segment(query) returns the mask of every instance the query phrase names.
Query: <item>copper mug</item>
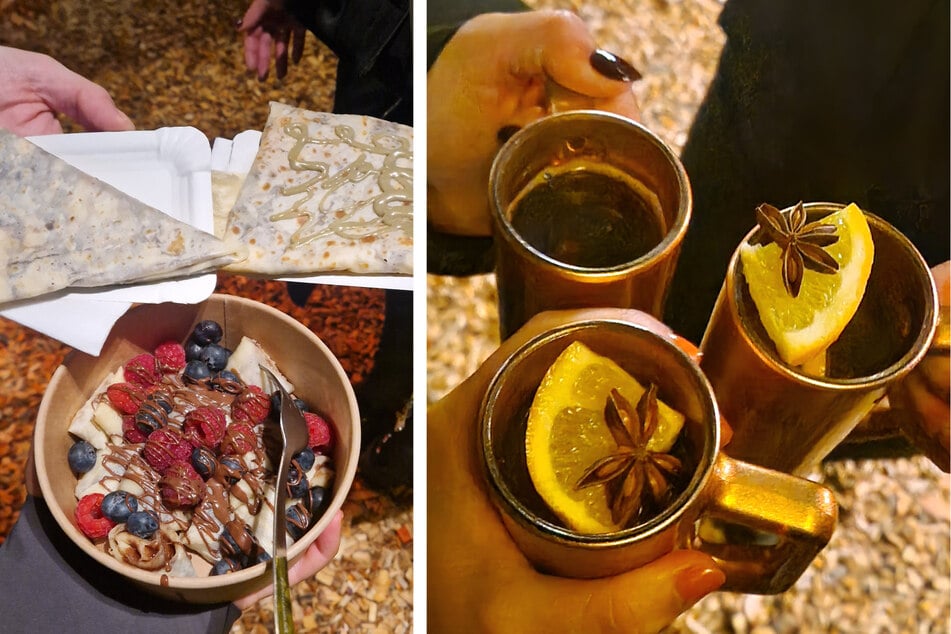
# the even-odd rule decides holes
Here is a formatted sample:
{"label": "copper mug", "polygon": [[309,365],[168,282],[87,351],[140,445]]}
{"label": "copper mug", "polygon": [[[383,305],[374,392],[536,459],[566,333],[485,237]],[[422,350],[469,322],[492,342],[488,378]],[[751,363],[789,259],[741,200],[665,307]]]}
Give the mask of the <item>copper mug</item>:
{"label": "copper mug", "polygon": [[[805,475],[830,453],[867,415],[888,390],[910,372],[929,351],[937,323],[937,294],[928,266],[910,241],[890,224],[872,214],[866,214],[876,252],[864,297],[854,317],[836,342],[828,348],[825,376],[813,376],[783,363],[762,326],[746,285],[738,252],[734,253],[701,344],[701,367],[711,382],[722,412],[735,432],[727,450],[732,457],[789,473]],[[829,203],[809,203],[804,206],[810,222],[841,209],[844,205]],[[743,241],[757,240],[760,229],[753,229]]]}
{"label": "copper mug", "polygon": [[[591,320],[554,329],[529,341],[504,362],[490,385],[481,407],[480,449],[482,464],[490,495],[510,535],[527,558],[541,571],[567,577],[589,578],[613,575],[639,567],[677,548],[697,548],[713,556],[726,574],[726,590],[763,594],[781,593],[793,584],[830,539],[837,520],[837,506],[831,491],[813,482],[731,459],[720,451],[720,416],[712,388],[695,362],[670,340],[632,323],[609,320]],[[599,354],[610,357],[643,383],[654,382],[659,386],[659,398],[687,417],[682,433],[688,459],[696,467],[685,489],[667,509],[641,525],[608,534],[583,534],[566,528],[549,510],[532,485],[526,464],[524,442],[528,409],[545,371],[572,341],[580,341]],[[717,519],[747,528],[761,539],[740,544],[705,538],[700,527],[705,519]]]}
{"label": "copper mug", "polygon": [[[506,142],[495,158],[490,172],[489,191],[496,256],[496,273],[501,337],[507,338],[536,313],[551,309],[608,306],[639,309],[660,318],[692,209],[692,196],[686,172],[674,152],[647,128],[625,117],[598,111],[568,111],[546,116],[521,129]],[[523,222],[512,216],[524,191],[557,170],[592,173],[607,170],[629,185],[635,196],[624,195],[592,205],[568,205],[546,215],[539,214]],[[610,246],[616,238],[619,251],[606,258]],[[628,188],[608,186],[597,190],[627,192]],[[595,217],[584,216],[600,204],[602,213]],[[626,246],[644,240],[641,246],[625,252]],[[575,250],[568,259],[569,244]]]}

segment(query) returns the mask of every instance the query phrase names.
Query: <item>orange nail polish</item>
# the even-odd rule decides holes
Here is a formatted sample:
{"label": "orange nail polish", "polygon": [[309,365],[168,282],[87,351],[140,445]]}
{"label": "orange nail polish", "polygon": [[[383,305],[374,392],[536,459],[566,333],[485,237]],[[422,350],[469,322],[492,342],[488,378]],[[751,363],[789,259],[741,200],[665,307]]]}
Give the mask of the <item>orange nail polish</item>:
{"label": "orange nail polish", "polygon": [[693,342],[682,336],[672,332],[669,337],[674,344],[693,359],[695,362],[699,363],[702,357],[702,354],[697,346]]}
{"label": "orange nail polish", "polygon": [[703,566],[692,566],[680,571],[677,575],[675,581],[676,590],[686,605],[692,605],[711,592],[719,588],[725,581],[725,575],[721,569]]}

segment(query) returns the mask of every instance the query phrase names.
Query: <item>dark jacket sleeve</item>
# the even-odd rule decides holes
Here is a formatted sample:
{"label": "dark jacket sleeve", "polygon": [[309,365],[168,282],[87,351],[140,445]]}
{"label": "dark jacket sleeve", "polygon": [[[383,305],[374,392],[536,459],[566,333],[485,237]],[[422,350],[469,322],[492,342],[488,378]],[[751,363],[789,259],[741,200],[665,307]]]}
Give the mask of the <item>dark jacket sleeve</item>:
{"label": "dark jacket sleeve", "polygon": [[[427,225],[427,269],[429,273],[462,276],[485,273],[494,267],[491,238],[459,236],[441,233],[435,230],[431,225]],[[494,12],[516,12],[525,11],[529,8],[518,0],[429,0],[427,7],[427,67],[431,67],[446,44],[464,22],[478,15]]]}
{"label": "dark jacket sleeve", "polygon": [[325,0],[318,2],[311,0],[293,0],[287,3],[287,9],[311,32],[335,52],[338,57],[347,59],[361,73],[369,72],[382,53],[391,43],[403,23],[409,20],[409,0]]}
{"label": "dark jacket sleeve", "polygon": [[28,497],[13,530],[0,548],[0,578],[3,587],[0,597],[1,631],[12,632],[133,632],[137,634],[226,634],[241,614],[233,604],[197,606],[162,600],[130,584],[127,580],[93,560],[68,539],[56,523],[42,499]]}
{"label": "dark jacket sleeve", "polygon": [[410,0],[290,0],[285,8],[320,40],[326,44],[338,58],[334,112],[342,114],[360,114],[412,125],[412,38]]}
{"label": "dark jacket sleeve", "polygon": [[448,0],[429,0],[427,7],[427,67],[431,66],[445,45],[463,23],[480,14],[496,12],[516,12],[529,10],[527,6],[518,0],[474,0],[468,1]]}

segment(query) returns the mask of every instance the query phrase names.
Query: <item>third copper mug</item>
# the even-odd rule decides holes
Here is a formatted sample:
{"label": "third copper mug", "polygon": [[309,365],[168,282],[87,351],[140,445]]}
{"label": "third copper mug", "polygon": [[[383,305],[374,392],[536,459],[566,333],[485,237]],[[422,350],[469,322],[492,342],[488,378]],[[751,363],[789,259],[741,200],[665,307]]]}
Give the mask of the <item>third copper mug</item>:
{"label": "third copper mug", "polygon": [[[841,442],[900,379],[909,373],[928,352],[937,325],[936,290],[926,262],[907,238],[888,223],[874,215],[866,214],[874,245],[874,259],[864,297],[849,325],[827,351],[825,376],[814,376],[784,363],[763,328],[747,287],[738,250],[734,253],[701,344],[701,368],[709,378],[723,414],[735,432],[727,450],[732,457],[789,473],[806,474]],[[805,204],[810,222],[841,209],[845,205],[828,203]],[[753,229],[743,241],[755,240],[760,229]]]}
{"label": "third copper mug", "polygon": [[673,151],[650,131],[635,121],[613,114],[595,111],[570,111],[547,116],[530,124],[511,137],[496,156],[490,173],[489,192],[496,252],[496,268],[501,336],[504,340],[537,312],[551,309],[608,306],[636,308],[660,317],[691,213],[692,199],[687,173]]}

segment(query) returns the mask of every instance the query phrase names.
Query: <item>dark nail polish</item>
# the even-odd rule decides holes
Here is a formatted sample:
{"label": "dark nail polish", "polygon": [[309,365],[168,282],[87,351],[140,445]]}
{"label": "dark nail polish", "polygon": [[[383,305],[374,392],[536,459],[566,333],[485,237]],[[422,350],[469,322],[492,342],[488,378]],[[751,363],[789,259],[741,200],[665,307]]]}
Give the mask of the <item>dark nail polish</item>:
{"label": "dark nail polish", "polygon": [[515,125],[507,125],[499,129],[497,133],[497,138],[500,143],[504,143],[516,133],[520,130],[520,127]]}
{"label": "dark nail polish", "polygon": [[589,59],[592,66],[597,72],[610,79],[614,80],[631,82],[639,80],[642,76],[640,72],[632,65],[622,58],[602,49],[596,49],[591,55]]}
{"label": "dark nail polish", "polygon": [[236,28],[240,29],[243,24],[243,18],[238,18],[235,22],[235,28]]}

